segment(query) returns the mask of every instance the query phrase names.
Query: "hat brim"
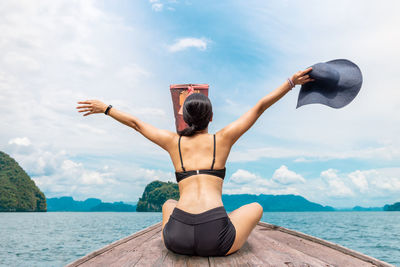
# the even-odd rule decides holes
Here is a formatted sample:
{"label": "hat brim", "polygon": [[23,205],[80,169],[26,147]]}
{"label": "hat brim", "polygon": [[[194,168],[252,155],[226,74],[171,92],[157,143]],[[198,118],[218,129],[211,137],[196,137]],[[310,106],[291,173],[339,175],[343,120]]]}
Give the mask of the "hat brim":
{"label": "hat brim", "polygon": [[[361,88],[362,82],[363,80],[361,71],[357,65],[346,59],[338,59],[325,62],[336,70],[339,74],[339,80],[336,87],[333,89],[324,88],[322,85],[315,82],[309,82],[303,85],[302,86],[299,93],[296,109],[301,106],[308,104],[320,103],[334,108],[341,108],[349,104],[357,95]],[[312,77],[312,70],[310,73],[310,77]]]}

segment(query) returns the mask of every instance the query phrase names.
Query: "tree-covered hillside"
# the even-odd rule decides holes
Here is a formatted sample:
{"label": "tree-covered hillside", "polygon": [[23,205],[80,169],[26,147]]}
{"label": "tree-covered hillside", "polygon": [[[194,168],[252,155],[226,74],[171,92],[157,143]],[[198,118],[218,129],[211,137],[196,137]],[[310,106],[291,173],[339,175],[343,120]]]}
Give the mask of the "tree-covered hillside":
{"label": "tree-covered hillside", "polygon": [[383,210],[386,211],[400,211],[400,202],[397,202],[391,205],[388,204],[384,205]]}
{"label": "tree-covered hillside", "polygon": [[138,201],[136,211],[154,211],[159,212],[162,210],[162,206],[166,200],[170,198],[178,200],[179,198],[179,188],[177,183],[169,182],[154,181],[146,186],[142,196]]}
{"label": "tree-covered hillside", "polygon": [[44,195],[27,174],[19,165],[16,161],[7,154],[0,151],[0,211],[46,211],[46,199]]}

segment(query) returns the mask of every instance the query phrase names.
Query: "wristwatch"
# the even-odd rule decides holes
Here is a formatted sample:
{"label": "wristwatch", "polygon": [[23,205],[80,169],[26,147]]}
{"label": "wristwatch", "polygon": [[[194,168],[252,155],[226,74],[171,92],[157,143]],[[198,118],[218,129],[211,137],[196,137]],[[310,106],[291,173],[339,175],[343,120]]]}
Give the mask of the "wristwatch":
{"label": "wristwatch", "polygon": [[108,115],[109,110],[112,108],[112,105],[109,105],[105,111],[104,114]]}

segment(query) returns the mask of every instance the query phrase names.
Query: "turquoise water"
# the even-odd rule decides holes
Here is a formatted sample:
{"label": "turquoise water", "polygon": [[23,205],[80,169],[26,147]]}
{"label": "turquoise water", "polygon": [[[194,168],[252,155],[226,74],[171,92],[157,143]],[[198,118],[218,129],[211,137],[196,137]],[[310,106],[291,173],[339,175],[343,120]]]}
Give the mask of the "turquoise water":
{"label": "turquoise water", "polygon": [[[81,213],[77,212],[50,212],[46,213],[0,213],[0,266],[62,266],[106,245],[158,222],[162,219],[161,213],[153,212],[146,213],[132,212],[128,213],[106,212]],[[265,212],[262,221],[278,225],[295,230],[333,242],[393,264],[400,266],[400,212]]]}

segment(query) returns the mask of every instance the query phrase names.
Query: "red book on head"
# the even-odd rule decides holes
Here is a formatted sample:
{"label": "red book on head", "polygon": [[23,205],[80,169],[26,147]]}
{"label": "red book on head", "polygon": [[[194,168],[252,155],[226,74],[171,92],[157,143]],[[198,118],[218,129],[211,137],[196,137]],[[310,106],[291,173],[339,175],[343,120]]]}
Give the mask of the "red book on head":
{"label": "red book on head", "polygon": [[175,85],[170,85],[170,89],[173,105],[175,119],[176,129],[177,132],[189,127],[184,121],[183,118],[182,107],[186,97],[193,93],[201,93],[208,97],[208,93],[209,85],[207,84],[173,84]]}

